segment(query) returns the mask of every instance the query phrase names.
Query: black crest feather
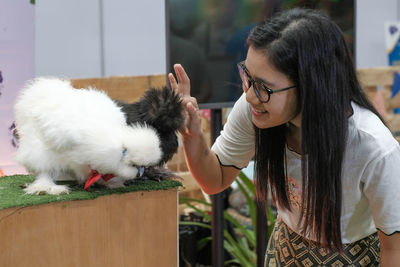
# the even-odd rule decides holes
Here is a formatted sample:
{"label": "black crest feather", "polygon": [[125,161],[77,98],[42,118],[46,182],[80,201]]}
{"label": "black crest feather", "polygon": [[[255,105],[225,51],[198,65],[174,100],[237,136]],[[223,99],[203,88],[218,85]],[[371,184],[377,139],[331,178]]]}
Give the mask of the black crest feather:
{"label": "black crest feather", "polygon": [[174,153],[176,153],[178,146],[177,134],[176,132],[183,127],[184,117],[183,108],[179,94],[167,87],[160,88],[162,89],[151,88],[146,90],[142,98],[138,101],[130,104],[121,102],[117,102],[121,109],[125,113],[127,124],[140,123],[144,123],[156,129],[157,132],[161,140],[161,148],[163,152],[163,156],[160,165],[171,159]]}

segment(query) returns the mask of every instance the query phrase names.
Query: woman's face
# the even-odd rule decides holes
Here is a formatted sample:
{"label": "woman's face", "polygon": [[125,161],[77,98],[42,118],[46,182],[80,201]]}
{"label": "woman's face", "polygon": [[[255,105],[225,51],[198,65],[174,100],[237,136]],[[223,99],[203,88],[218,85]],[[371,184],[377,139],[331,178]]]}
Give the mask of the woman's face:
{"label": "woman's face", "polygon": [[[284,124],[290,122],[300,128],[301,117],[298,111],[298,106],[297,87],[280,92],[272,93],[268,102],[266,103],[262,103],[255,94],[253,86],[247,89],[243,85],[243,88],[246,94],[246,101],[251,104],[252,119],[253,123],[259,128],[268,128]],[[286,75],[276,70],[265,55],[263,51],[257,50],[250,46],[248,52],[247,57],[244,64],[249,73],[254,80],[261,81],[269,88],[273,91],[279,89],[289,87],[294,85],[293,82],[288,79]]]}

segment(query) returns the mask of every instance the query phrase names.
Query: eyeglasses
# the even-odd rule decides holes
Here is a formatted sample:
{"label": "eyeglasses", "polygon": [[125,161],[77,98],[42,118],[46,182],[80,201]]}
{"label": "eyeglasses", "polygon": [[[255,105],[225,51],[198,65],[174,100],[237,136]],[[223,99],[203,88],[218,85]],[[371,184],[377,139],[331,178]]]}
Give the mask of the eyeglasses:
{"label": "eyeglasses", "polygon": [[259,100],[263,103],[267,103],[270,99],[271,94],[291,89],[292,88],[293,88],[297,86],[292,86],[280,89],[273,90],[267,87],[263,82],[254,80],[249,73],[244,63],[244,61],[241,62],[237,64],[239,73],[242,81],[242,85],[244,86],[246,92],[251,86],[253,86],[254,91]]}

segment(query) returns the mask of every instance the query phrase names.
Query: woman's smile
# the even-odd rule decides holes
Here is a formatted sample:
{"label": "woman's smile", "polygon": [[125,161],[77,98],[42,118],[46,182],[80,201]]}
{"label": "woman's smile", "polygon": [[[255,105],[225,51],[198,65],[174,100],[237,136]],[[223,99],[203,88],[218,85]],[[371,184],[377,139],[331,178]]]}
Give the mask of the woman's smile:
{"label": "woman's smile", "polygon": [[253,107],[251,107],[251,111],[254,116],[260,116],[266,113],[267,113],[267,111],[258,109],[256,109]]}

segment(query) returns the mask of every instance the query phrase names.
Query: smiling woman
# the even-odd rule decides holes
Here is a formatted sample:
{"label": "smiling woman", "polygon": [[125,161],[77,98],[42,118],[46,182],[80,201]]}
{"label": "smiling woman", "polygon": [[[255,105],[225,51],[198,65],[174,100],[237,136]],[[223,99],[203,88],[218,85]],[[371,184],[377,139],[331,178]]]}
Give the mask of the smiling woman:
{"label": "smiling woman", "polygon": [[253,115],[252,120],[255,125],[259,128],[268,128],[277,126],[289,122],[298,127],[300,126],[300,112],[298,106],[298,94],[296,86],[293,86],[294,82],[289,79],[287,75],[277,70],[270,62],[264,51],[254,48],[250,46],[245,63],[246,71],[254,77],[254,80],[262,80],[267,84],[269,91],[265,89],[260,90],[254,85],[260,82],[254,83],[248,83],[247,87],[243,79],[243,89],[246,95],[246,100],[251,106],[251,111]]}
{"label": "smiling woman", "polygon": [[[400,170],[400,147],[384,123],[381,117],[364,94],[357,79],[351,55],[339,27],[323,13],[307,9],[291,9],[278,14],[254,27],[247,40],[248,48],[246,60],[238,65],[244,93],[235,104],[220,135],[210,149],[206,146],[199,122],[196,99],[190,96],[190,81],[181,65],[176,64],[174,68],[178,81],[170,74],[171,86],[182,94],[188,114],[186,129],[181,132],[187,162],[191,172],[204,191],[210,194],[221,192],[231,184],[241,169],[254,157],[258,200],[266,203],[270,191],[278,213],[278,220],[266,251],[265,266],[287,266],[294,264],[301,266],[329,265],[394,266],[400,259],[400,254],[394,248],[400,246],[400,195],[400,181],[396,175]],[[285,250],[294,252],[282,255]],[[305,250],[294,249],[301,247]]]}

